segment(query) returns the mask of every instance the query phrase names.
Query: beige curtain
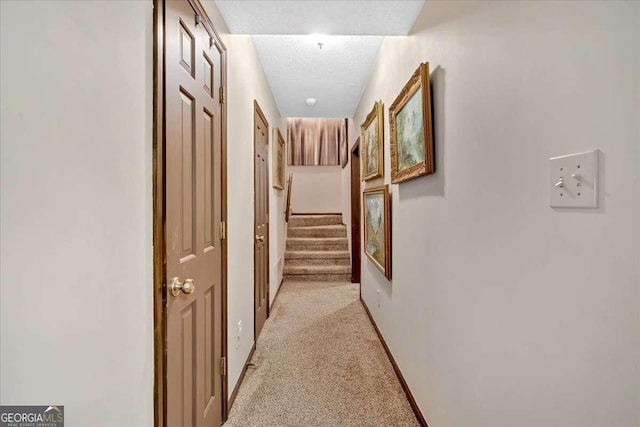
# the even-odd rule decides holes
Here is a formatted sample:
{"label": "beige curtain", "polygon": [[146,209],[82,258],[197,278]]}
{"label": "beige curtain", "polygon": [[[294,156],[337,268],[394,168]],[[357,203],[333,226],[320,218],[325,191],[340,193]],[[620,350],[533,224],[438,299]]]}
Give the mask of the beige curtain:
{"label": "beige curtain", "polygon": [[342,165],[342,157],[346,156],[347,136],[346,119],[295,118],[288,120],[288,130],[287,134],[288,144],[288,164],[313,166],[322,165]]}

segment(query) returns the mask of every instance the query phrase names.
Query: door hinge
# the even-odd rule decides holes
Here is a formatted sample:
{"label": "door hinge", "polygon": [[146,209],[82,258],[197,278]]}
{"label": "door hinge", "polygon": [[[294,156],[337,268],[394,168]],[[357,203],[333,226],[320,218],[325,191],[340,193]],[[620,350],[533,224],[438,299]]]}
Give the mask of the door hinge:
{"label": "door hinge", "polygon": [[198,14],[196,14],[195,17],[195,24],[196,26],[200,25],[202,21],[201,20],[201,16]]}
{"label": "door hinge", "polygon": [[220,374],[221,376],[225,376],[226,374],[226,357],[222,357],[220,360]]}
{"label": "door hinge", "polygon": [[221,240],[225,240],[226,238],[226,222],[224,221],[223,220],[220,224],[220,236]]}
{"label": "door hinge", "polygon": [[220,103],[224,103],[225,101],[225,86],[221,85],[219,89],[219,101]]}
{"label": "door hinge", "polygon": [[209,47],[210,49],[213,48],[214,44],[214,40],[213,37],[209,37]]}
{"label": "door hinge", "polygon": [[269,222],[269,214],[265,214],[265,224],[268,224]]}

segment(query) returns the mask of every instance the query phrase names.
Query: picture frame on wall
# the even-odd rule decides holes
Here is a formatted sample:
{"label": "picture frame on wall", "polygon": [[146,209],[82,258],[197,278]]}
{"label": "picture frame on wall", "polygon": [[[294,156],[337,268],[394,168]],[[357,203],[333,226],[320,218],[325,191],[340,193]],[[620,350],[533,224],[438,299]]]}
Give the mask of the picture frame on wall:
{"label": "picture frame on wall", "polygon": [[391,227],[389,191],[389,185],[384,185],[363,190],[364,246],[364,251],[366,255],[382,273],[389,280],[391,280],[391,244],[390,233]]}
{"label": "picture frame on wall", "polygon": [[434,173],[435,169],[434,150],[429,72],[429,63],[421,63],[389,108],[390,136],[391,182],[395,184]]}
{"label": "picture frame on wall", "polygon": [[383,105],[381,100],[376,101],[372,109],[361,126],[361,136],[363,143],[362,158],[363,162],[362,166],[362,181],[368,181],[383,176],[384,167],[383,150],[384,137],[383,116]]}
{"label": "picture frame on wall", "polygon": [[285,175],[285,142],[280,130],[276,127],[274,130],[274,143],[273,156],[272,187],[282,190],[284,189]]}

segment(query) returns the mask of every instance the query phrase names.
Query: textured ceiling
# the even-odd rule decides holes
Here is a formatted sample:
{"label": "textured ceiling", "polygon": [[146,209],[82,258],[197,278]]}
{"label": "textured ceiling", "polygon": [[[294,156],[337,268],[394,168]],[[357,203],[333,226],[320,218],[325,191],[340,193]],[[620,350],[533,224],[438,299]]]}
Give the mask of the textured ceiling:
{"label": "textured ceiling", "polygon": [[[421,10],[425,0],[349,1],[328,0],[324,1],[305,0],[286,1],[217,0],[216,4],[232,34],[251,34],[268,81],[283,117],[351,117],[354,113],[368,79],[384,36],[391,35],[407,35]],[[317,98],[317,105],[310,107],[305,104],[305,98]],[[321,50],[317,44],[318,40],[324,42]],[[321,40],[313,34],[323,34]]]}
{"label": "textured ceiling", "polygon": [[424,0],[393,0],[389,1],[369,0],[327,0],[323,1],[311,0],[283,0],[279,1],[247,0],[217,0],[216,3],[232,33],[242,34],[306,35],[316,33],[338,35],[407,35],[422,8]]}
{"label": "textured ceiling", "polygon": [[[328,36],[322,50],[307,36],[253,36],[253,40],[273,93],[281,113],[284,117],[352,117],[369,76],[383,38],[382,36]],[[316,105],[311,107],[305,104],[305,99],[310,97],[318,99]]]}

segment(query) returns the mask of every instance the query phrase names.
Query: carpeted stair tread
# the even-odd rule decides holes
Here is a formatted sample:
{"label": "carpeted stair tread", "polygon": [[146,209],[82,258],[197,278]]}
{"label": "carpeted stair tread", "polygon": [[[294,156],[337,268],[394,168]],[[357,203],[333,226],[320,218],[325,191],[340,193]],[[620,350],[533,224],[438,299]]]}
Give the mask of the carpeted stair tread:
{"label": "carpeted stair tread", "polygon": [[342,225],[326,225],[322,226],[296,227],[288,227],[288,236],[293,238],[298,237],[346,237],[347,233],[346,226]]}
{"label": "carpeted stair tread", "polygon": [[299,266],[308,265],[337,265],[350,266],[351,256],[350,252],[345,250],[337,251],[331,251],[327,250],[323,251],[314,251],[307,250],[303,251],[285,251],[285,265],[293,265]]}
{"label": "carpeted stair tread", "polygon": [[300,229],[309,230],[313,230],[317,229],[322,230],[328,229],[335,230],[339,230],[346,229],[346,226],[342,224],[331,224],[329,225],[312,225],[308,226],[288,227],[289,230],[296,230]]}
{"label": "carpeted stair tread", "polygon": [[333,251],[344,251],[348,250],[348,242],[347,238],[288,238],[286,244],[286,249],[288,250],[305,251],[303,250],[314,251],[322,250]]}
{"label": "carpeted stair tread", "polygon": [[290,258],[285,261],[285,265],[293,265],[297,266],[312,265],[318,265],[316,266],[325,265],[337,265],[350,266],[350,258]]}
{"label": "carpeted stair tread", "polygon": [[338,258],[350,258],[350,252],[346,251],[285,251],[285,259],[311,258],[337,259]]}
{"label": "carpeted stair tread", "polygon": [[342,225],[342,215],[294,215],[290,217],[288,227],[309,227],[313,226],[334,225]]}
{"label": "carpeted stair tread", "polygon": [[330,282],[347,282],[351,281],[351,273],[347,274],[284,274],[284,281],[309,282],[327,283]]}
{"label": "carpeted stair tread", "polygon": [[317,238],[288,238],[288,241],[299,243],[315,243],[319,242],[330,243],[339,243],[348,242],[346,237],[335,238],[331,237],[319,237]]}
{"label": "carpeted stair tread", "polygon": [[300,266],[286,265],[284,268],[284,275],[309,274],[321,275],[324,274],[350,274],[351,270],[350,266],[334,265],[314,265]]}
{"label": "carpeted stair tread", "polygon": [[312,219],[335,218],[340,218],[343,216],[340,214],[328,214],[308,215],[292,214],[290,218],[297,219],[301,219],[305,218]]}

